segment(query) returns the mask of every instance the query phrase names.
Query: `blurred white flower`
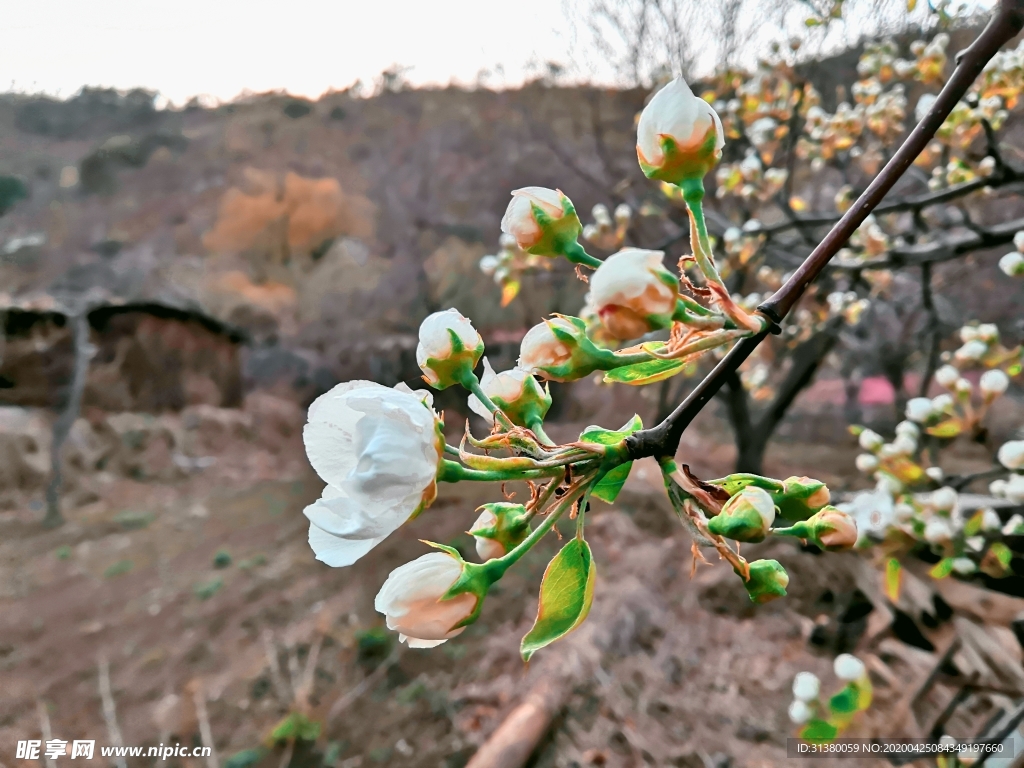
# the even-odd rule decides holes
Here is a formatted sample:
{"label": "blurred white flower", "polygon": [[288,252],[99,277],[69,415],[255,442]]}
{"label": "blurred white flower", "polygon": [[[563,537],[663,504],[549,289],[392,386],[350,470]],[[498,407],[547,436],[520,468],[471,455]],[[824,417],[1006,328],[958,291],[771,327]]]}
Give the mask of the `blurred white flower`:
{"label": "blurred white flower", "polygon": [[976,564],[969,557],[958,557],[953,560],[952,565],[952,569],[957,573],[963,575],[968,575],[975,572],[977,568]]}
{"label": "blurred white flower", "polygon": [[970,550],[974,552],[980,552],[984,549],[985,541],[984,536],[976,535],[965,539],[965,546]]}
{"label": "blurred white flower", "polygon": [[847,653],[838,655],[834,662],[834,670],[836,677],[843,680],[854,681],[859,679],[864,675],[866,670],[863,662],[856,657]]}
{"label": "blurred white flower", "polygon": [[937,510],[944,511],[951,511],[956,508],[959,498],[957,491],[951,487],[945,486],[934,491],[930,494],[929,501],[930,505]]}
{"label": "blurred white flower", "polygon": [[935,381],[941,386],[948,388],[952,387],[960,377],[960,372],[956,367],[947,364],[940,367],[934,374]]}
{"label": "blurred white flower", "polygon": [[913,422],[904,420],[900,422],[896,425],[895,432],[897,436],[906,436],[916,440],[920,437],[920,428]]}
{"label": "blurred white flower", "polygon": [[399,567],[391,572],[376,597],[374,606],[378,612],[385,615],[388,628],[400,632],[399,639],[414,648],[429,648],[434,647],[461,633],[465,627],[453,629],[455,625],[472,615],[478,599],[475,595],[466,593],[457,595],[447,600],[441,599],[461,576],[463,567],[460,561],[445,552],[431,552]]}
{"label": "blurred white flower", "polygon": [[674,278],[663,266],[663,252],[626,248],[607,258],[590,278],[590,304],[597,312],[604,327],[617,339],[636,339],[653,330],[669,326],[678,294]]}
{"label": "blurred white flower", "polygon": [[797,725],[801,725],[809,721],[812,716],[812,712],[807,703],[799,699],[795,699],[790,705],[788,711],[788,715],[791,721]]}
{"label": "blurred white flower", "polygon": [[1024,255],[1017,251],[1012,251],[1001,257],[998,263],[999,269],[1008,276],[1017,276],[1024,275]]}
{"label": "blurred white flower", "polygon": [[893,496],[885,491],[876,490],[869,492],[862,492],[855,495],[852,501],[838,505],[839,509],[852,516],[856,522],[859,538],[862,542],[868,534],[883,535],[887,528],[892,524],[894,515]]}
{"label": "blurred white flower", "polygon": [[869,429],[864,429],[859,435],[858,440],[860,447],[867,451],[877,451],[884,443],[884,439],[877,433]]}
{"label": "blurred white flower", "polygon": [[983,510],[981,522],[981,530],[984,532],[992,532],[1000,530],[1003,524],[999,515],[994,508],[987,508]]}
{"label": "blurred white flower", "polygon": [[931,403],[933,414],[937,414],[948,413],[952,411],[954,405],[954,401],[951,395],[947,394],[941,394],[931,399]]}
{"label": "blurred white flower", "polygon": [[865,453],[863,454],[859,454],[856,458],[856,467],[860,472],[868,474],[873,472],[879,467],[879,461],[877,457],[872,454]]}
{"label": "blurred white flower", "polygon": [[317,474],[328,484],[321,498],[305,508],[304,513],[310,521],[309,542],[318,560],[335,567],[351,565],[434,499],[436,492],[435,478],[443,451],[443,441],[438,432],[438,419],[429,405],[429,394],[391,389],[365,380],[342,383],[315,400],[310,407],[303,435],[307,456]]}
{"label": "blurred white flower", "polygon": [[946,519],[939,517],[931,517],[927,522],[925,527],[924,536],[925,540],[933,544],[941,544],[950,541],[953,535],[953,530],[949,523]]}
{"label": "blurred white flower", "polygon": [[1006,373],[998,369],[993,369],[985,372],[980,378],[979,385],[983,394],[991,397],[1003,394],[1008,389],[1009,383],[1009,378]]}
{"label": "blurred white flower", "polygon": [[922,397],[917,397],[909,400],[906,405],[905,414],[908,419],[914,422],[923,423],[929,420],[934,414],[934,409],[932,401],[928,398]]}
{"label": "blurred white flower", "polygon": [[906,455],[912,454],[918,449],[917,440],[905,434],[897,436],[892,445],[897,454]]}
{"label": "blurred white flower", "polygon": [[1014,513],[1002,528],[1002,533],[1007,536],[1014,535],[1020,535],[1024,534],[1024,516],[1018,513]]}
{"label": "blurred white flower", "polygon": [[931,479],[936,482],[941,482],[944,478],[944,472],[939,466],[932,466],[925,469],[925,474]]}
{"label": "blurred white flower", "polygon": [[977,328],[978,339],[987,343],[993,343],[999,339],[999,331],[997,325],[990,323],[983,324],[980,324]]}
{"label": "blurred white flower", "polygon": [[988,350],[988,345],[978,337],[965,343],[958,349],[954,353],[954,359],[963,362],[975,362],[984,357]]}
{"label": "blurred white flower", "polygon": [[1024,440],[1018,440],[1005,442],[998,450],[997,457],[999,463],[1009,469],[1014,470],[1024,469]]}
{"label": "blurred white flower", "polygon": [[794,697],[798,700],[805,702],[809,702],[818,698],[820,691],[820,681],[818,677],[809,671],[798,672],[794,679],[792,690]]}

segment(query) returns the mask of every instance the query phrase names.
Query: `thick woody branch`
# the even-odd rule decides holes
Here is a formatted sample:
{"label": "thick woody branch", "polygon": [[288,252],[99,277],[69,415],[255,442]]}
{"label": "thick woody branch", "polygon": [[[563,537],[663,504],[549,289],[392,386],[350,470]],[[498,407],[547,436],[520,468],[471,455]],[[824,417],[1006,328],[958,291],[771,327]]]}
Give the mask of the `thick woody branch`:
{"label": "thick woody branch", "polygon": [[[956,69],[937,97],[931,108],[870,185],[790,278],[774,295],[759,307],[759,311],[777,323],[790,311],[811,283],[903,175],[932,138],[959,100],[963,97],[994,54],[1024,28],[1024,0],[1002,0],[993,18],[971,46],[958,56]],[[683,431],[769,333],[765,331],[737,343],[704,380],[699,383],[669,417],[655,427],[632,434],[626,441],[631,458],[673,456],[677,448]]]}

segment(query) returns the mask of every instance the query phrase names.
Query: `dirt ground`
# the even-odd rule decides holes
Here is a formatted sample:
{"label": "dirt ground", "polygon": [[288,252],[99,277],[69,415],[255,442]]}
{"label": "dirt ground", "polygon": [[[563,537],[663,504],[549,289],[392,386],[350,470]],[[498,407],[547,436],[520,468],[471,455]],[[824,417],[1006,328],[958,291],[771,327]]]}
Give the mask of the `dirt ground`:
{"label": "dirt ground", "polygon": [[[15,740],[40,737],[45,719],[54,737],[111,743],[99,691],[101,659],[108,664],[118,727],[125,745],[200,744],[204,706],[220,766],[460,767],[539,678],[579,662],[571,639],[542,651],[528,667],[518,657],[519,640],[533,621],[541,572],[558,543],[552,538],[510,572],[489,596],[480,620],[460,636],[431,651],[400,647],[373,608],[373,597],[391,569],[425,552],[419,538],[454,544],[473,557],[468,528],[478,504],[498,497],[494,486],[446,486],[434,506],[351,568],[331,569],[313,559],[301,510],[323,487],[307,468],[297,436],[273,455],[253,445],[233,444],[215,465],[172,484],[107,478],[99,500],[68,513],[69,522],[55,531],[41,529],[38,503],[0,514],[0,765],[15,766]],[[850,555],[821,558],[786,543],[770,549],[792,574],[790,597],[756,609],[724,565],[701,568],[692,580],[689,542],[661,495],[656,467],[638,464],[615,508],[595,507],[588,533],[599,572],[591,634],[597,660],[572,685],[561,715],[532,760],[534,766],[763,766],[784,764],[792,677],[800,670],[813,670],[830,686],[835,643],[809,644],[812,633],[835,617],[853,586]],[[853,445],[789,447],[789,463],[812,460],[824,479],[839,484],[855,453]],[[732,449],[709,439],[712,425],[687,435],[682,455],[698,456],[693,468],[706,476],[727,473]],[[322,724],[316,741],[292,748],[269,737],[274,726],[295,710]],[[903,692],[891,681],[879,683],[876,709],[860,727],[864,734],[888,734],[884,708]],[[769,466],[774,475],[803,474],[801,466]],[[200,768],[204,760],[171,758],[166,764]],[[151,765],[152,758],[135,758],[128,765]]]}

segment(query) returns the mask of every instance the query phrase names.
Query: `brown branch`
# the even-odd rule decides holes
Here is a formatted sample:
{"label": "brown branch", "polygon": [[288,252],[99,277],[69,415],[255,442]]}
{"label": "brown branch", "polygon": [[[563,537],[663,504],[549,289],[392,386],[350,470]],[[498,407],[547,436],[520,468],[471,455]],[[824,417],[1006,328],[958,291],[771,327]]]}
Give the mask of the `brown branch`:
{"label": "brown branch", "polygon": [[[996,13],[972,45],[958,56],[956,68],[928,112],[865,191],[783,286],[757,309],[776,324],[789,312],[813,281],[911,165],[996,52],[1024,28],[1024,0],[1001,0]],[[632,458],[671,456],[675,453],[684,430],[717,392],[731,373],[735,372],[767,335],[768,330],[738,342],[668,418],[655,427],[635,433],[625,440]]]}

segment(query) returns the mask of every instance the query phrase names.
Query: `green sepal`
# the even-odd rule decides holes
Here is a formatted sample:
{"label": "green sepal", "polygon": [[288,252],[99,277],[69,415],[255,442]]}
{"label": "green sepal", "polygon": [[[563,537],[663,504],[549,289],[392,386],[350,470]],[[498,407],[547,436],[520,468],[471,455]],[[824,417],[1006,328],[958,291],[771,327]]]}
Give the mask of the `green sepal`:
{"label": "green sepal", "polygon": [[807,742],[815,744],[824,744],[832,741],[838,736],[838,730],[836,726],[826,721],[819,719],[812,719],[801,729],[799,734],[800,738]]}
{"label": "green sepal", "polygon": [[665,380],[683,371],[687,366],[689,361],[683,360],[665,360],[656,358],[644,362],[618,367],[606,372],[603,380],[607,383],[622,383],[634,386],[650,384]]}
{"label": "green sepal", "polygon": [[742,509],[729,512],[723,511],[709,520],[707,527],[711,533],[740,542],[755,543],[763,541],[766,536],[764,529],[764,522],[759,513],[749,505]]}
{"label": "green sepal", "polygon": [[789,575],[777,560],[758,560],[749,564],[749,579],[744,583],[751,601],[759,604],[763,604],[786,595],[786,588],[789,582]]}
{"label": "green sepal", "polygon": [[532,216],[543,233],[538,242],[526,250],[533,255],[552,257],[563,256],[570,258],[579,248],[577,241],[582,231],[582,225],[574,206],[567,196],[561,193],[561,202],[563,213],[561,218],[555,219],[536,203],[531,201]]}
{"label": "green sepal", "polygon": [[507,401],[500,397],[491,397],[492,401],[509,419],[514,425],[530,428],[532,424],[542,423],[552,403],[549,387],[541,385],[534,376],[530,375],[525,379],[523,393],[513,401]]}
{"label": "green sepal", "polygon": [[586,617],[592,605],[596,573],[590,548],[586,541],[573,537],[548,564],[541,583],[537,618],[532,628],[523,639],[521,645],[521,654],[524,661],[529,661],[535,652],[566,635],[580,625]]}
{"label": "green sepal", "polygon": [[716,150],[717,139],[716,126],[712,122],[702,143],[695,148],[684,151],[680,150],[677,143],[671,136],[663,135],[660,140],[663,157],[660,167],[649,165],[643,158],[637,158],[642,171],[648,178],[675,184],[685,189],[686,181],[700,180],[716,166],[720,155]]}
{"label": "green sepal", "polygon": [[481,342],[476,348],[470,349],[466,348],[462,340],[454,329],[447,328],[451,343],[451,354],[445,359],[427,358],[424,366],[434,373],[439,378],[436,383],[426,381],[433,388],[440,391],[456,384],[461,384],[473,375],[473,371],[483,354],[486,346]]}
{"label": "green sepal", "polygon": [[591,495],[610,504],[615,501],[631,470],[632,462],[622,460],[626,454],[623,442],[625,438],[643,428],[642,420],[637,414],[619,430],[613,431],[594,426],[588,427],[579,437],[580,442],[595,443],[617,449],[607,451],[602,464],[603,474],[591,490]]}
{"label": "green sepal", "polygon": [[490,539],[502,544],[507,553],[524,541],[530,533],[529,516],[524,505],[505,502],[482,504],[477,511],[485,509],[490,511],[495,515],[496,521],[495,525],[485,528],[475,529],[467,533],[475,537]]}

